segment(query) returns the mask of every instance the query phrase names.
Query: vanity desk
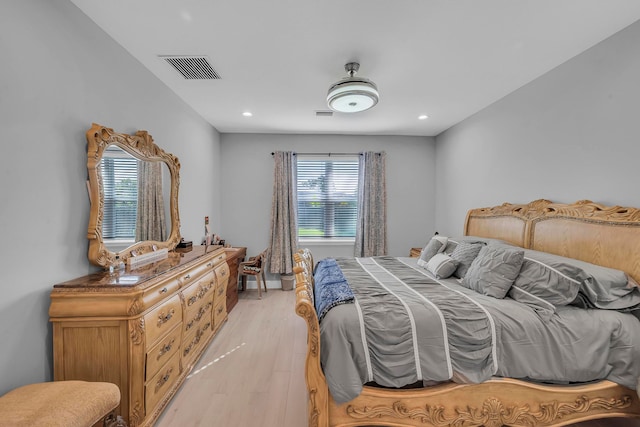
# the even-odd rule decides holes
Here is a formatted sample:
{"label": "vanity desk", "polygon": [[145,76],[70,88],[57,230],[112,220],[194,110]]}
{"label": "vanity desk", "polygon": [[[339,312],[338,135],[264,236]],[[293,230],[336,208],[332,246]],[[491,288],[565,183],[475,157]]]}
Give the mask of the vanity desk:
{"label": "vanity desk", "polygon": [[[227,293],[227,311],[229,314],[238,302],[238,290],[239,276],[238,271],[239,267],[239,263],[244,261],[246,256],[246,247],[232,247],[230,248],[225,248],[228,263],[230,271]],[[241,279],[246,282],[246,276]]]}
{"label": "vanity desk", "polygon": [[221,247],[194,246],[192,251],[184,253],[170,251],[168,258],[135,269],[98,272],[53,286],[49,313],[53,328],[53,346],[54,380],[79,380],[112,382],[120,387],[121,402],[118,410],[130,427],[153,425],[170,399],[174,395],[227,317],[226,294],[230,272],[226,259],[226,251]]}

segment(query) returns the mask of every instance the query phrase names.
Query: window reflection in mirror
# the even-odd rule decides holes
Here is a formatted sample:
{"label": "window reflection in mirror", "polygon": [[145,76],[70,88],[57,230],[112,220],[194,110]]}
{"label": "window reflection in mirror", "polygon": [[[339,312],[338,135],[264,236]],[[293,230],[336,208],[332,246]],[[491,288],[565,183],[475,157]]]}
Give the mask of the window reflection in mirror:
{"label": "window reflection in mirror", "polygon": [[160,161],[146,161],[137,159],[116,145],[109,145],[104,151],[100,166],[104,196],[102,234],[105,246],[111,251],[120,252],[138,241],[165,241],[171,231],[167,229],[167,220],[170,216],[169,204],[170,194],[164,192],[170,185],[163,185],[163,181],[170,182],[170,172],[165,163]]}

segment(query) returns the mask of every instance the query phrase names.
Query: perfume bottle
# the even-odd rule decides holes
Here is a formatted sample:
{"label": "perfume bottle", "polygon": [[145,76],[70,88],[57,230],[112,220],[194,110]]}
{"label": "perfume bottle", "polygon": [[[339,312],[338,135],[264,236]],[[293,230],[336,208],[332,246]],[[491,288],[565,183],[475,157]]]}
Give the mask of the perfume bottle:
{"label": "perfume bottle", "polygon": [[125,264],[122,259],[120,259],[119,255],[116,255],[116,259],[115,266],[118,271],[124,271],[125,269]]}
{"label": "perfume bottle", "polygon": [[110,265],[109,266],[109,270],[110,274],[113,274],[117,272],[121,272],[121,271],[125,270],[125,266],[124,262],[120,259],[119,255],[115,255],[115,261]]}

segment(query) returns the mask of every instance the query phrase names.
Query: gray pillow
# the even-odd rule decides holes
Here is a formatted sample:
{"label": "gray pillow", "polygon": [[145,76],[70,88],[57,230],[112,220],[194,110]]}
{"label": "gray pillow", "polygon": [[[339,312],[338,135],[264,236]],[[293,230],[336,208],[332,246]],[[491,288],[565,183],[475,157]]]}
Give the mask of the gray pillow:
{"label": "gray pillow", "polygon": [[[525,250],[523,264],[519,274],[514,282],[514,286],[528,293],[544,300],[557,307],[567,305],[575,300],[580,289],[581,282],[586,277],[566,258],[542,252],[530,250]],[[513,298],[518,300],[517,294]]]}
{"label": "gray pillow", "polygon": [[496,244],[500,244],[518,247],[507,242],[497,239],[489,238],[474,236],[458,236],[456,237],[449,237],[444,252],[448,254],[451,254],[457,245],[462,242],[471,243]]}
{"label": "gray pillow", "polygon": [[627,294],[618,298],[618,299],[611,301],[598,301],[596,306],[589,297],[582,292],[578,292],[578,295],[571,305],[589,309],[599,308],[600,309],[609,309],[624,312],[630,311],[631,309],[636,310],[640,309],[640,291],[636,288]]}
{"label": "gray pillow", "polygon": [[451,276],[456,269],[457,263],[453,260],[447,254],[439,253],[435,255],[428,261],[426,269],[433,274],[436,278],[441,279],[445,279]]}
{"label": "gray pillow", "polygon": [[545,301],[555,306],[574,305],[585,307],[607,309],[624,309],[636,306],[640,303],[640,293],[632,280],[623,271],[604,267],[578,260],[544,252],[526,249],[524,261],[520,273],[516,279],[509,294],[514,300],[531,305],[531,296]]}
{"label": "gray pillow", "polygon": [[509,289],[508,296],[512,299],[528,306],[538,314],[543,320],[549,320],[556,311],[555,306],[543,299],[525,291],[514,285]]}
{"label": "gray pillow", "polygon": [[477,256],[472,262],[463,279],[462,284],[467,287],[480,293],[500,299],[504,298],[511,287],[522,266],[524,257],[524,250],[504,245],[491,245],[482,247]]}
{"label": "gray pillow", "polygon": [[453,275],[459,278],[463,278],[471,264],[476,257],[483,246],[485,246],[484,243],[459,242],[450,255],[453,260],[457,262],[458,265]]}
{"label": "gray pillow", "polygon": [[528,292],[542,298],[556,306],[572,304],[580,292],[582,298],[587,300],[592,306],[605,309],[614,309],[625,308],[632,304],[637,303],[638,297],[636,288],[625,272],[553,254],[532,250],[525,250],[525,261],[519,275],[514,284]]}
{"label": "gray pillow", "polygon": [[629,278],[625,272],[620,270],[600,266],[586,262],[569,258],[564,258],[568,263],[570,262],[578,271],[576,278],[581,279],[580,292],[595,306],[599,308],[612,309],[627,308],[634,300],[637,304],[638,298],[625,298],[638,292],[634,280]]}
{"label": "gray pillow", "polygon": [[445,248],[447,243],[448,238],[446,237],[437,235],[431,238],[430,240],[421,252],[421,254],[417,263],[419,265],[426,268],[427,263],[432,257],[438,253],[442,252]]}

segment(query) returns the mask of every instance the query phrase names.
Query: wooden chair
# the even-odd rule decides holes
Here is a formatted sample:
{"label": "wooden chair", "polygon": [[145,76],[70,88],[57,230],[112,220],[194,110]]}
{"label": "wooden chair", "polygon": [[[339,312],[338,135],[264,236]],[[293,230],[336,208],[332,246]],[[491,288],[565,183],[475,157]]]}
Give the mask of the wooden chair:
{"label": "wooden chair", "polygon": [[239,263],[239,269],[238,273],[239,277],[243,278],[243,291],[245,287],[245,277],[250,276],[254,276],[256,280],[260,300],[262,297],[262,291],[261,287],[264,286],[265,293],[267,291],[267,287],[264,270],[268,249],[266,249],[256,256],[250,258],[246,261]]}

